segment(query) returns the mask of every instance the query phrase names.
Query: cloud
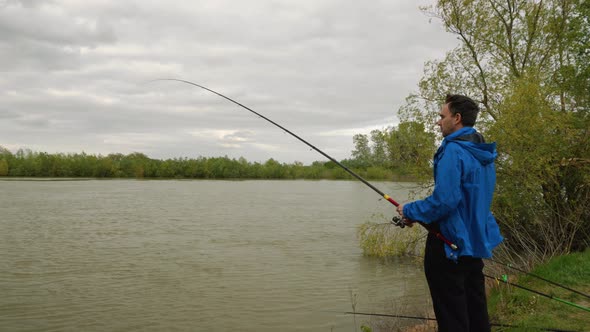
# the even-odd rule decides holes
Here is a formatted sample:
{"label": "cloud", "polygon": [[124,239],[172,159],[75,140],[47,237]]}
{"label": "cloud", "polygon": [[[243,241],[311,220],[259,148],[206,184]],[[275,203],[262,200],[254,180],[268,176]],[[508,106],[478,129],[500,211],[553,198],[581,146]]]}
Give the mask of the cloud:
{"label": "cloud", "polygon": [[150,81],[159,78],[187,79],[216,90],[264,115],[340,159],[349,157],[354,134],[387,127],[396,123],[398,109],[407,95],[415,90],[425,61],[442,56],[457,43],[440,25],[427,23],[429,18],[419,12],[418,7],[434,1],[373,1],[369,2],[320,0],[191,1],[98,1],[53,0],[49,1],[0,1],[0,145],[15,149],[19,147],[50,152],[126,153],[136,151],[157,158],[229,155],[259,162],[272,157],[283,162],[323,160],[321,156],[268,122],[216,95],[179,82]]}

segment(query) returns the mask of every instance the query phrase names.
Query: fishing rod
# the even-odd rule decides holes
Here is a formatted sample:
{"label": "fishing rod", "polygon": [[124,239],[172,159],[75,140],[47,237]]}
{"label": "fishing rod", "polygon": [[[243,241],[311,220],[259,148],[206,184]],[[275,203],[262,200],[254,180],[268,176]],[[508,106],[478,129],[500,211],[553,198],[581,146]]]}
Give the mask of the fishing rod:
{"label": "fishing rod", "polygon": [[[435,318],[400,315],[388,314],[371,313],[357,312],[344,312],[344,314],[361,315],[367,316],[384,317],[396,318],[409,319],[435,321],[437,320]],[[531,327],[527,326],[519,326],[506,324],[496,323],[490,323],[490,326],[496,327],[517,328],[521,328],[534,329],[542,331],[563,332],[578,332],[576,331],[559,329],[551,328]]]}
{"label": "fishing rod", "polygon": [[[377,193],[396,207],[398,207],[399,203],[360,176],[344,165],[318,148],[286,128],[265,116],[238,102],[218,92],[201,85],[183,79],[167,78],[163,78],[150,81],[175,81],[191,85],[203,89],[221,97],[243,108],[265,120],[286,132],[330,160]],[[429,227],[422,222],[416,221],[455,251],[459,248],[439,232]],[[401,228],[405,228],[406,224],[402,218],[394,217],[391,223]]]}
{"label": "fishing rod", "polygon": [[590,308],[571,302],[539,291],[535,290],[516,284],[512,283],[507,280],[507,278],[499,278],[491,276],[484,274],[485,277],[513,286],[539,295],[559,302],[572,306],[585,311],[590,312]]}
{"label": "fishing rod", "polygon": [[537,275],[518,268],[513,266],[510,264],[503,263],[489,258],[485,260],[487,260],[497,264],[502,265],[509,268],[541,280],[553,285],[572,292],[583,296],[590,299],[590,295],[583,293],[582,292],[563,285],[547,279]]}

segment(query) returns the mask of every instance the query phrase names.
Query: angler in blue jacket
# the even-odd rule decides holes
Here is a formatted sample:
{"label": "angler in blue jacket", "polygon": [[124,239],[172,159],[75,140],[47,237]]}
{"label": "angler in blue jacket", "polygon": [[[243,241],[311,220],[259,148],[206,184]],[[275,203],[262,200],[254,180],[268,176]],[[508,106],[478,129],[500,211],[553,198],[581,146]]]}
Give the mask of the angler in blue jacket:
{"label": "angler in blue jacket", "polygon": [[441,109],[440,118],[437,124],[441,129],[444,140],[434,156],[434,174],[435,186],[432,194],[424,199],[398,206],[398,211],[407,223],[419,221],[436,230],[459,247],[455,251],[429,232],[426,245],[424,263],[426,277],[428,282],[439,331],[490,331],[486,300],[482,258],[491,258],[492,251],[503,239],[499,232],[499,228],[490,210],[496,179],[494,161],[497,155],[494,143],[485,143],[483,137],[473,128],[479,109],[476,103],[470,98],[459,95],[448,95]]}

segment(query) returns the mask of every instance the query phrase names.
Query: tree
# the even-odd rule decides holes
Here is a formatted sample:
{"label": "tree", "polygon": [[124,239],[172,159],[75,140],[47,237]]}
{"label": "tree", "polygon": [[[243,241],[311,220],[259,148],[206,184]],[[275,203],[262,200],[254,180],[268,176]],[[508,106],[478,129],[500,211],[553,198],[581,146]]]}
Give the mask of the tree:
{"label": "tree", "polygon": [[392,165],[392,163],[388,149],[388,135],[387,130],[378,130],[376,129],[370,132],[372,144],[371,151],[371,156],[372,164],[381,166],[389,169]]}
{"label": "tree", "polygon": [[399,124],[399,126],[391,129],[389,133],[388,146],[389,154],[394,166],[403,173],[411,175],[416,179],[423,179],[431,175],[430,162],[435,151],[435,136],[432,132],[428,132],[424,124],[414,121],[407,121]]}
{"label": "tree", "polygon": [[372,160],[371,149],[369,145],[369,139],[367,135],[363,134],[357,134],[353,136],[354,149],[352,152],[352,157],[356,162],[357,167],[365,168],[372,165]]}
{"label": "tree", "polygon": [[0,176],[5,176],[9,175],[9,164],[8,159],[9,161],[12,157],[12,153],[7,149],[2,146],[0,146]]}
{"label": "tree", "polygon": [[8,162],[4,159],[0,159],[0,176],[7,176],[9,173]]}
{"label": "tree", "polygon": [[271,158],[266,161],[263,166],[263,173],[264,178],[271,179],[279,179],[283,178],[283,168],[282,164],[275,160]]}
{"label": "tree", "polygon": [[497,144],[503,148],[497,161],[498,181],[494,211],[498,219],[510,237],[511,245],[521,252],[535,252],[544,257],[567,250],[582,250],[587,247],[590,229],[590,159],[572,158],[575,154],[589,156],[590,150],[588,144],[579,145],[580,135],[588,135],[588,128],[576,128],[576,113],[555,111],[539,81],[529,77],[524,77],[516,82],[512,94],[507,97],[501,109],[503,114],[490,129],[490,135],[496,138]]}
{"label": "tree", "polygon": [[[442,21],[446,29],[460,40],[460,45],[449,52],[443,60],[430,61],[426,66],[416,94],[409,95],[400,111],[402,123],[412,121],[429,126],[435,123],[437,113],[446,93],[461,93],[472,97],[482,105],[478,128],[491,140],[498,142],[498,188],[494,204],[494,211],[508,239],[527,239],[526,250],[531,250],[542,259],[551,255],[581,249],[590,245],[589,217],[590,197],[589,189],[590,139],[590,98],[588,93],[590,86],[589,1],[578,0],[439,0],[435,6],[423,10]],[[564,240],[556,228],[550,236],[542,233],[548,229],[537,225],[562,225],[572,234],[564,245],[556,246]],[[522,241],[507,241],[516,251],[524,249]]]}
{"label": "tree", "polygon": [[12,156],[12,154],[9,150],[4,147],[0,145],[0,156]]}

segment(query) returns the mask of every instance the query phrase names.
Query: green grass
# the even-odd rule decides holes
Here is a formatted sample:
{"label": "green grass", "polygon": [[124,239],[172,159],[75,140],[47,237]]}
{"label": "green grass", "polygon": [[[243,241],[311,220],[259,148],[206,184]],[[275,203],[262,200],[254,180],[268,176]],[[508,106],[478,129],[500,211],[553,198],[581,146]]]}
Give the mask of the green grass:
{"label": "green grass", "polygon": [[[494,288],[488,298],[488,305],[492,321],[511,325],[520,326],[549,328],[580,331],[590,331],[590,312],[543,296],[499,282],[499,286]],[[582,253],[575,253],[554,258],[547,263],[536,268],[531,272],[536,275],[579,291],[586,294],[590,294],[590,248]],[[590,299],[586,297],[558,287],[533,277],[525,275],[510,275],[508,281],[585,307],[590,307]],[[525,331],[534,329],[518,328],[520,329],[504,329],[501,331]]]}
{"label": "green grass", "polygon": [[359,245],[365,255],[379,257],[390,257],[423,254],[426,233],[420,226],[408,227],[402,229],[391,224],[387,223],[377,223],[368,221],[362,224],[357,227],[357,236],[359,240]]}

